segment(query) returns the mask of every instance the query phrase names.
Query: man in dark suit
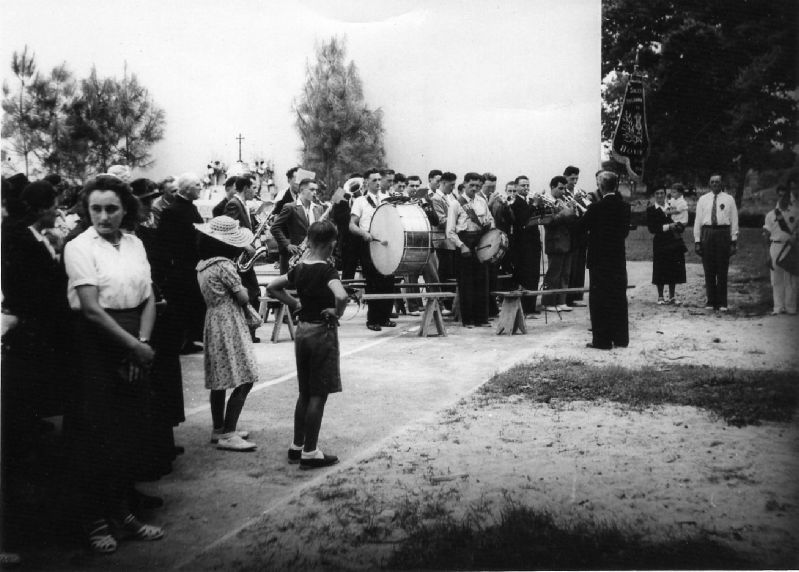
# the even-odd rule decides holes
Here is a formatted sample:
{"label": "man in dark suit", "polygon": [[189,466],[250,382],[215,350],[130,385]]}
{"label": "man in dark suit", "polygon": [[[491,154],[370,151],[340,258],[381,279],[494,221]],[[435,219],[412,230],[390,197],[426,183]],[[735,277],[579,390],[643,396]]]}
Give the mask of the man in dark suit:
{"label": "man in dark suit", "polygon": [[[540,278],[541,248],[540,232],[538,225],[529,223],[533,210],[528,198],[530,184],[527,176],[522,175],[517,177],[514,182],[516,191],[514,199],[507,199],[513,201],[510,205],[511,220],[512,225],[511,254],[513,262],[513,277],[515,282],[525,289],[530,290],[537,290]],[[523,312],[529,317],[534,318],[536,313],[536,296],[526,296],[522,298]]]}
{"label": "man in dark suit", "polygon": [[284,205],[296,202],[298,193],[298,185],[296,172],[301,168],[299,167],[293,167],[286,172],[286,176],[289,183],[289,187],[285,189],[279,199],[276,201],[273,212],[276,215],[280,213]]}
{"label": "man in dark suit", "polygon": [[277,242],[280,256],[280,271],[282,275],[288,272],[290,258],[300,252],[300,245],[306,237],[308,228],[312,223],[320,220],[324,210],[320,205],[313,204],[312,200],[318,189],[318,184],[312,179],[303,179],[299,184],[297,201],[285,205],[275,219],[271,229],[272,234]]}
{"label": "man in dark suit", "polygon": [[[254,231],[253,220],[247,202],[252,200],[254,196],[251,178],[242,176],[235,179],[235,192],[225,206],[224,215],[238,221],[241,227]],[[247,290],[250,304],[258,312],[260,301],[260,289],[254,267],[239,273],[243,284]],[[255,253],[254,247],[250,245],[244,249],[249,257]],[[257,343],[261,340],[255,336],[255,330],[251,328],[251,335],[253,342]]]}
{"label": "man in dark suit", "polygon": [[202,350],[194,342],[202,339],[204,326],[205,304],[197,279],[196,268],[199,258],[197,250],[197,234],[194,224],[204,222],[193,202],[198,196],[203,187],[199,177],[192,173],[186,173],[179,176],[176,181],[177,189],[172,202],[162,213],[157,232],[157,239],[160,246],[160,256],[165,271],[164,294],[168,303],[173,309],[183,331],[183,341],[181,353],[190,353]]}
{"label": "man in dark suit", "polygon": [[225,196],[222,200],[213,207],[212,214],[215,217],[220,216],[225,214],[225,209],[227,204],[234,195],[236,191],[235,184],[237,177],[232,176],[227,178],[224,184]]}
{"label": "man in dark suit", "polygon": [[610,349],[614,347],[627,347],[629,343],[628,312],[626,293],[627,282],[625,240],[629,232],[630,220],[630,205],[623,201],[618,191],[618,177],[614,172],[602,171],[597,176],[600,200],[588,206],[586,213],[575,223],[578,229],[587,232],[587,266],[589,270],[589,309],[591,318],[593,339],[587,346],[599,349]]}

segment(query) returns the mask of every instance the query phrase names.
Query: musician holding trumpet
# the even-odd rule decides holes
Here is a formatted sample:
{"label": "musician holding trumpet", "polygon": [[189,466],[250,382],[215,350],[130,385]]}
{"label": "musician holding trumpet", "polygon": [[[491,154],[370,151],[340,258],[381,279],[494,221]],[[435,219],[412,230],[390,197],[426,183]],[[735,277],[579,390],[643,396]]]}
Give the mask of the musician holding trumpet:
{"label": "musician holding trumpet", "polygon": [[464,190],[458,201],[450,206],[447,219],[447,238],[452,241],[460,255],[456,259],[456,263],[460,301],[460,312],[463,325],[468,328],[476,326],[488,326],[488,267],[477,259],[475,248],[483,234],[494,227],[494,221],[486,201],[478,193],[484,183],[483,176],[474,172],[469,172],[464,177]]}
{"label": "musician holding trumpet", "polygon": [[[544,247],[548,260],[548,266],[543,285],[543,290],[568,288],[571,271],[572,253],[572,223],[576,220],[579,209],[574,200],[569,200],[567,193],[567,179],[563,176],[555,176],[550,182],[550,192],[558,212],[552,216],[552,221],[545,225],[545,234]],[[566,305],[566,293],[545,294],[542,298],[542,303],[547,311],[569,311],[573,309]]]}

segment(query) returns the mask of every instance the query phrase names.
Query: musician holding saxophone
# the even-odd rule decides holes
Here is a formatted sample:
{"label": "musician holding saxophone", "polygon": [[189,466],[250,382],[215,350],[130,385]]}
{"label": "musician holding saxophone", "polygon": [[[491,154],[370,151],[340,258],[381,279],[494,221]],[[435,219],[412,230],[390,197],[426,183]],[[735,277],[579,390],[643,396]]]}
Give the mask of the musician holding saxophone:
{"label": "musician holding saxophone", "polygon": [[[254,196],[252,181],[249,177],[237,177],[235,183],[235,192],[225,206],[224,214],[229,217],[239,222],[241,228],[245,228],[251,231],[253,230],[252,217],[247,202],[252,200]],[[254,269],[250,267],[245,269],[239,268],[239,273],[242,283],[247,290],[250,305],[258,312],[260,301],[260,289]],[[244,249],[249,257],[255,254],[254,246],[250,245]],[[251,328],[251,339],[255,344],[261,340],[255,336],[255,328]]]}
{"label": "musician holding saxophone", "polygon": [[280,256],[280,271],[282,275],[289,271],[289,262],[293,257],[301,254],[301,246],[305,240],[310,225],[322,219],[323,206],[314,203],[313,199],[319,188],[318,184],[314,179],[305,178],[300,181],[298,188],[298,197],[293,203],[287,203],[276,217],[271,228],[272,234],[278,244],[278,249]]}
{"label": "musician holding saxophone", "polygon": [[464,177],[464,192],[450,208],[447,219],[447,237],[456,247],[460,255],[456,260],[456,264],[460,299],[460,312],[463,325],[468,328],[476,326],[488,326],[488,267],[478,260],[474,250],[481,236],[487,231],[494,227],[494,221],[486,201],[477,192],[481,189],[484,182],[482,175],[470,171]]}

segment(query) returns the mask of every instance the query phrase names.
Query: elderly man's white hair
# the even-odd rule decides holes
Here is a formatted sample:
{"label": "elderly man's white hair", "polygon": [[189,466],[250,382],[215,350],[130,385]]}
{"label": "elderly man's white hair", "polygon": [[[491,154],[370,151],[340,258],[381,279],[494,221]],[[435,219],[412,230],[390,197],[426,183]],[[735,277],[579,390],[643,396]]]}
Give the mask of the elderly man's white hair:
{"label": "elderly man's white hair", "polygon": [[598,174],[596,178],[599,189],[602,193],[612,193],[617,190],[619,181],[618,176],[616,173],[609,171],[603,171]]}
{"label": "elderly man's white hair", "polygon": [[175,183],[179,192],[183,191],[193,185],[201,182],[200,178],[195,173],[187,172],[179,175],[176,179]]}

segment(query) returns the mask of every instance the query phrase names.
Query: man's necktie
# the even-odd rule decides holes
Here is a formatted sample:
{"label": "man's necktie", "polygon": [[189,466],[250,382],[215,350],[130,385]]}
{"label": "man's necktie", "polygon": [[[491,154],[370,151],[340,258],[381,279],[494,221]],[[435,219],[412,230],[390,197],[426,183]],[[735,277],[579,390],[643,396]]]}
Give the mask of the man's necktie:
{"label": "man's necktie", "polygon": [[717,224],[717,213],[716,209],[717,203],[717,199],[718,195],[714,193],[711,215],[711,222],[712,226],[716,226]]}

